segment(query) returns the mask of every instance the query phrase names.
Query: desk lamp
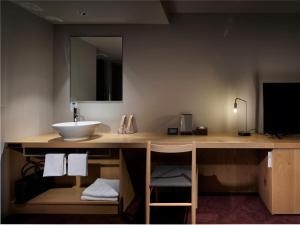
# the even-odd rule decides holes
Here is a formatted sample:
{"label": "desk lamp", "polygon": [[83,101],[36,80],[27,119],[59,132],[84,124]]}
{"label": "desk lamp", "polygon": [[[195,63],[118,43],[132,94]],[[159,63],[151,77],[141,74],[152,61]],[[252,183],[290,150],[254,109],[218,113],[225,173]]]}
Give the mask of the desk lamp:
{"label": "desk lamp", "polygon": [[241,136],[250,136],[251,134],[249,130],[247,128],[247,101],[243,99],[239,98],[235,98],[234,105],[233,113],[234,112],[235,113],[237,113],[237,102],[240,101],[245,103],[246,107],[245,113],[246,111],[245,120],[245,130],[243,131],[238,131],[238,135]]}

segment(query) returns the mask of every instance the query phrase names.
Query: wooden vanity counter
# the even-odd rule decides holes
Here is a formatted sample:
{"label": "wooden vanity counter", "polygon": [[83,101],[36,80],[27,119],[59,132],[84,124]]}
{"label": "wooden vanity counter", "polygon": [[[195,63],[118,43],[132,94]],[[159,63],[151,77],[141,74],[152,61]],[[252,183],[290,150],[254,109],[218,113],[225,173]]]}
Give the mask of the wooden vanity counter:
{"label": "wooden vanity counter", "polygon": [[75,142],[66,142],[57,133],[48,134],[32,137],[28,137],[10,141],[7,142],[8,145],[18,145],[24,148],[146,148],[146,143],[150,140],[154,142],[165,143],[175,143],[195,141],[197,148],[221,148],[225,149],[229,148],[234,149],[260,149],[291,148],[300,148],[300,137],[288,137],[280,139],[256,134],[249,137],[241,137],[235,134],[220,134],[214,133],[207,136],[192,136],[170,135],[155,133],[118,134],[108,133],[97,133],[88,140]]}
{"label": "wooden vanity counter", "polygon": [[[210,176],[214,175],[225,190],[239,190],[233,186],[249,187],[247,190],[258,192],[266,206],[272,214],[300,214],[300,136],[286,137],[280,139],[263,135],[256,134],[249,137],[242,137],[235,134],[224,134],[213,133],[206,136],[190,136],[170,135],[155,133],[120,134],[104,133],[97,133],[88,140],[75,142],[66,142],[57,133],[52,133],[34,137],[28,137],[16,140],[6,142],[8,149],[29,150],[45,149],[51,153],[51,149],[85,149],[92,149],[101,151],[101,149],[114,149],[120,151],[121,155],[125,152],[136,153],[140,151],[145,151],[148,141],[159,143],[184,143],[196,141],[197,153],[201,156],[198,160],[198,167],[202,176]],[[132,187],[124,192],[123,199],[125,199],[124,210],[134,196],[133,194]],[[131,182],[127,173],[120,175],[124,182],[130,183],[126,186],[131,187]],[[208,190],[212,189],[211,183],[202,180],[202,185],[206,186]],[[125,161],[121,171],[127,171]],[[77,204],[77,198],[73,201]]]}

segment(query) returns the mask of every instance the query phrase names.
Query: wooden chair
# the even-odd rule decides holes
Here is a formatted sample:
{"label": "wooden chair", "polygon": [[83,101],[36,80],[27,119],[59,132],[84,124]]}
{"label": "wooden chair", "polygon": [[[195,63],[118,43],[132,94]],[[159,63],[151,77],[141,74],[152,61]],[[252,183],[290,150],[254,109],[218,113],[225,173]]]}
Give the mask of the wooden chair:
{"label": "wooden chair", "polygon": [[[149,141],[147,145],[146,166],[146,224],[150,224],[150,207],[177,206],[184,206],[191,207],[191,220],[192,224],[196,224],[196,215],[198,188],[197,179],[196,150],[196,146],[194,142],[189,144],[153,144]],[[189,166],[189,173],[188,177],[185,177],[184,173],[187,174],[186,171],[182,173],[184,175],[177,179],[175,178],[178,176],[170,176],[169,179],[164,179],[167,177],[158,178],[156,172],[155,179],[154,179],[152,171],[151,164],[151,152],[166,153],[178,153],[191,152],[192,158],[191,162],[191,166]],[[152,203],[150,198],[152,189],[158,187],[191,187],[191,202],[167,203],[157,203],[159,202]],[[180,167],[176,166],[177,170],[180,170]]]}

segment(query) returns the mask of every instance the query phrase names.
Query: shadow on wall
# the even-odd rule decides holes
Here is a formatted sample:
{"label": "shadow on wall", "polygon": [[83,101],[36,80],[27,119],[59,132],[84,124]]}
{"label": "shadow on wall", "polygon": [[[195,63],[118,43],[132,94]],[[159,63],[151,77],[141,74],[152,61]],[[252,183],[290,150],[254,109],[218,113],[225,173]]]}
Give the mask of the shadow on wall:
{"label": "shadow on wall", "polygon": [[153,119],[151,123],[151,124],[148,125],[149,130],[155,132],[167,132],[167,128],[179,128],[179,114],[177,115],[168,115],[157,117],[158,118],[152,117]]}
{"label": "shadow on wall", "polygon": [[255,128],[257,132],[259,132],[261,131],[260,126],[260,117],[259,119],[260,113],[259,115],[260,107],[260,88],[259,89],[260,82],[260,75],[258,71],[255,71],[253,77],[253,81],[256,93],[255,94],[255,110],[254,114],[255,122]]}
{"label": "shadow on wall", "polygon": [[96,131],[102,133],[110,133],[111,131],[111,127],[108,125],[103,123],[99,125]]}
{"label": "shadow on wall", "polygon": [[199,185],[199,193],[220,193],[243,192],[248,193],[254,192],[253,187],[254,185],[255,187],[255,182],[253,185],[253,182],[249,181],[243,184],[225,184],[221,182],[217,175],[205,176],[201,174],[199,174],[198,181],[200,183],[204,185]]}

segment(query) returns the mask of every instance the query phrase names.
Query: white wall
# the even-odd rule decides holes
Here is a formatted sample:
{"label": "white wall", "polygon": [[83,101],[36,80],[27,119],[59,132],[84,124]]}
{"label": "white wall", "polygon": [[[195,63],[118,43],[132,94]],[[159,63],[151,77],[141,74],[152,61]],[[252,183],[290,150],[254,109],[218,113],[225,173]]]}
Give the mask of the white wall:
{"label": "white wall", "polygon": [[79,38],[73,38],[71,41],[71,67],[72,73],[71,71],[72,76],[71,83],[71,92],[72,100],[83,101],[81,100],[88,101],[94,101],[96,98],[96,51],[96,47],[83,40]]}
{"label": "white wall", "polygon": [[[2,128],[1,124],[2,124],[1,118],[2,112],[2,96],[1,98],[2,90],[2,84],[0,84],[0,152],[4,151],[3,150],[3,146],[2,133]],[[0,1],[0,49],[2,49],[2,4],[1,4],[2,2]],[[2,69],[1,65],[2,61],[1,59],[2,53],[0,55],[0,80],[1,82],[2,73]]]}
{"label": "white wall", "polygon": [[124,80],[124,99],[122,103],[80,103],[81,112],[87,119],[103,121],[106,125],[100,128],[104,131],[116,132],[122,113],[136,113],[138,127],[140,131],[165,131],[167,127],[177,126],[177,115],[183,112],[193,112],[195,124],[203,124],[209,127],[210,131],[220,132],[227,131],[236,131],[238,127],[243,128],[242,113],[237,116],[232,113],[233,101],[236,96],[249,100],[249,128],[255,128],[258,120],[257,115],[258,96],[259,82],[265,78],[272,79],[277,76],[279,80],[300,80],[300,44],[299,15],[285,14],[252,14],[237,15],[205,14],[199,15],[188,14],[175,16],[169,25],[127,25],[123,26],[113,25],[61,25],[55,27],[54,96],[54,121],[68,121],[72,119],[69,109],[69,36],[89,35],[94,36],[123,36]]}
{"label": "white wall", "polygon": [[[1,86],[1,109],[2,111],[1,116],[2,136],[4,141],[6,141],[24,136],[32,136],[46,133],[51,131],[51,124],[53,121],[53,26],[40,18],[5,0],[2,4],[2,31],[1,36],[2,40],[1,53],[2,57]],[[2,203],[7,203],[10,190],[8,186],[9,184],[7,177],[8,160],[7,155],[3,153],[1,159],[2,186],[3,190],[1,191]],[[6,213],[7,209],[7,205],[2,207],[2,215]]]}
{"label": "white wall", "polygon": [[[4,144],[2,136],[2,109],[3,111],[2,102],[2,83],[0,83],[0,152],[2,153],[3,151]],[[2,49],[2,3],[0,0],[0,34],[1,32],[0,39],[0,49]],[[0,58],[0,82],[2,78],[2,53],[1,51]],[[0,208],[4,207],[3,206],[3,202],[2,200],[3,196],[2,191],[3,189],[1,184],[0,186],[1,195]],[[4,181],[3,178],[3,176],[0,172],[1,176],[1,183]],[[2,171],[4,164],[5,163],[1,163],[1,171]],[[2,154],[1,155],[1,162],[3,159]]]}
{"label": "white wall", "polygon": [[8,140],[12,138],[24,136],[40,134],[50,131],[53,118],[53,26],[45,21],[27,12],[23,9],[8,2],[3,2],[3,21],[2,64],[4,72],[2,75],[2,103],[4,107],[4,119],[1,124],[5,127],[4,139]]}

